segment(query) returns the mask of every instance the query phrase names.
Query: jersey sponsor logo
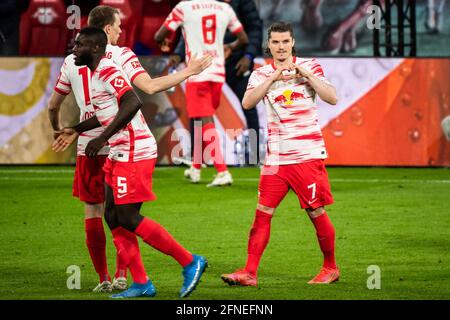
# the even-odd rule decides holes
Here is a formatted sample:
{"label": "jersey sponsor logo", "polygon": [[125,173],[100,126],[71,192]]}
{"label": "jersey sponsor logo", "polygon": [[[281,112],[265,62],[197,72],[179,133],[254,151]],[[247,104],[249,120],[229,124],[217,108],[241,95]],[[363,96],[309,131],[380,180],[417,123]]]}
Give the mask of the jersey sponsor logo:
{"label": "jersey sponsor logo", "polygon": [[122,88],[124,85],[124,79],[122,78],[118,78],[114,79],[113,87],[114,86],[116,88]]}
{"label": "jersey sponsor logo", "polygon": [[141,66],[140,62],[136,61],[132,61],[131,64],[134,69],[142,68],[141,67]]}
{"label": "jersey sponsor logo", "polygon": [[286,90],[280,95],[274,98],[274,102],[278,104],[282,104],[286,106],[290,106],[291,105],[296,101],[300,100],[305,99],[305,97],[302,93],[288,89],[289,90]]}

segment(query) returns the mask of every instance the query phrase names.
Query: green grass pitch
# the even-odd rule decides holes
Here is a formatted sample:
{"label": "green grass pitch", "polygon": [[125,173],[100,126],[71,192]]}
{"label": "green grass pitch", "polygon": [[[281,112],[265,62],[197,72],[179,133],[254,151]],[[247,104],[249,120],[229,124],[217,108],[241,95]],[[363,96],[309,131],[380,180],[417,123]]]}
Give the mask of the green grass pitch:
{"label": "green grass pitch", "polygon": [[[327,286],[311,286],[305,283],[319,271],[322,260],[314,229],[306,214],[300,208],[296,197],[291,191],[278,209],[272,223],[271,240],[262,259],[259,275],[259,288],[230,287],[222,282],[220,274],[233,271],[245,264],[248,233],[253,220],[257,196],[259,168],[231,168],[236,183],[231,187],[212,189],[206,187],[214,172],[210,167],[202,172],[202,183],[193,186],[182,178],[184,168],[160,167],[154,172],[154,189],[159,199],[143,206],[143,214],[159,222],[174,235],[177,240],[192,252],[206,256],[210,265],[196,290],[189,299],[234,299],[282,300],[290,299],[450,299],[450,169],[371,168],[328,168],[335,203],[327,209],[336,229],[336,257],[341,270],[341,281]],[[96,294],[91,292],[98,280],[90,261],[85,244],[83,204],[71,196],[73,167],[0,167],[0,299],[108,299],[108,294]],[[141,250],[146,268],[157,289],[156,299],[177,299],[182,282],[181,269],[172,258],[156,251],[141,241]],[[66,282],[69,275],[66,271],[71,264],[81,267],[81,290],[68,290]],[[381,289],[367,289],[368,269],[371,264],[381,269]],[[105,223],[109,269],[114,273],[115,253],[110,234]]]}

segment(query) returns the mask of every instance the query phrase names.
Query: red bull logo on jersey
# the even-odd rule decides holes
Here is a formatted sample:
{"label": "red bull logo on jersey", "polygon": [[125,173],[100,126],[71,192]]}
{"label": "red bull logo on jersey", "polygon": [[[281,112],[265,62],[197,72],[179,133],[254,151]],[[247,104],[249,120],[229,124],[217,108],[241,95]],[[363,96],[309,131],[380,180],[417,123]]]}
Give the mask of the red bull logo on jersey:
{"label": "red bull logo on jersey", "polygon": [[287,106],[291,105],[296,101],[300,100],[305,99],[305,97],[302,93],[288,89],[289,90],[286,90],[280,95],[276,97],[275,96],[274,103],[279,104]]}

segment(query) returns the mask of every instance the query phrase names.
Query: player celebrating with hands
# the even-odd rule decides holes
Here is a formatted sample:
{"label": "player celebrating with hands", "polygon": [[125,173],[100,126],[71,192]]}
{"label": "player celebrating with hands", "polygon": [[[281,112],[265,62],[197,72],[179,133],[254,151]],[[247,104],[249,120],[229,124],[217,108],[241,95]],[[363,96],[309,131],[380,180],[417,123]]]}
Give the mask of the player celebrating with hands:
{"label": "player celebrating with hands", "polygon": [[335,89],[325,78],[321,67],[315,59],[302,59],[295,57],[293,32],[291,25],[284,23],[273,23],[268,30],[268,51],[273,57],[274,62],[257,69],[252,74],[242,104],[245,109],[254,108],[260,100],[264,98],[268,119],[268,137],[266,163],[262,170],[258,190],[259,197],[254,221],[249,236],[247,262],[244,268],[230,274],[222,274],[222,280],[231,285],[257,286],[257,272],[261,257],[269,241],[271,224],[271,220],[279,204],[291,188],[297,194],[301,207],[305,209],[315,227],[320,247],[324,257],[324,263],[318,275],[307,283],[312,284],[324,284],[337,281],[339,277],[339,270],[336,264],[334,251],[335,233],[334,227],[325,211],[324,206],[333,202],[324,161],[327,156],[325,145],[318,122],[316,96],[333,105],[337,103],[337,97]]}

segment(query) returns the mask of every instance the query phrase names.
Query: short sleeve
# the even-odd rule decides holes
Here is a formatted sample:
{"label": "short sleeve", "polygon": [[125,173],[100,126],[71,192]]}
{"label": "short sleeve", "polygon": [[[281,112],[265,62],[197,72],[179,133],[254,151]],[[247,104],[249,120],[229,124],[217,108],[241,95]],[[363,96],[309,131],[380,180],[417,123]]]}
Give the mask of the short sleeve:
{"label": "short sleeve", "polygon": [[133,89],[128,83],[120,71],[115,67],[110,66],[106,68],[100,72],[100,77],[103,83],[103,85],[106,91],[107,92],[114,95],[118,100],[128,91]]}
{"label": "short sleeve", "polygon": [[67,95],[72,91],[70,79],[68,75],[69,74],[68,65],[66,61],[67,60],[65,60],[61,68],[60,73],[55,85],[54,90],[56,92],[62,95]]}
{"label": "short sleeve", "polygon": [[247,87],[247,91],[256,87],[266,80],[266,77],[258,70],[256,70],[251,73],[248,83]]}
{"label": "short sleeve", "polygon": [[170,13],[166,19],[164,23],[164,26],[168,29],[172,31],[174,31],[178,29],[183,23],[184,19],[184,15],[183,4],[179,2]]}
{"label": "short sleeve", "polygon": [[320,65],[316,59],[312,59],[308,61],[303,67],[310,71],[316,76],[320,79],[326,82],[326,83],[330,83],[327,78],[326,78],[323,70],[321,65]]}
{"label": "short sleeve", "polygon": [[243,26],[237,17],[236,13],[235,12],[231,6],[227,6],[227,12],[229,16],[229,22],[227,26],[228,29],[234,34],[236,34],[242,31],[243,30]]}
{"label": "short sleeve", "polygon": [[142,66],[138,58],[135,54],[130,48],[124,47],[122,50],[120,57],[120,63],[122,68],[130,81],[133,82],[136,77],[140,74],[146,72],[144,68]]}

